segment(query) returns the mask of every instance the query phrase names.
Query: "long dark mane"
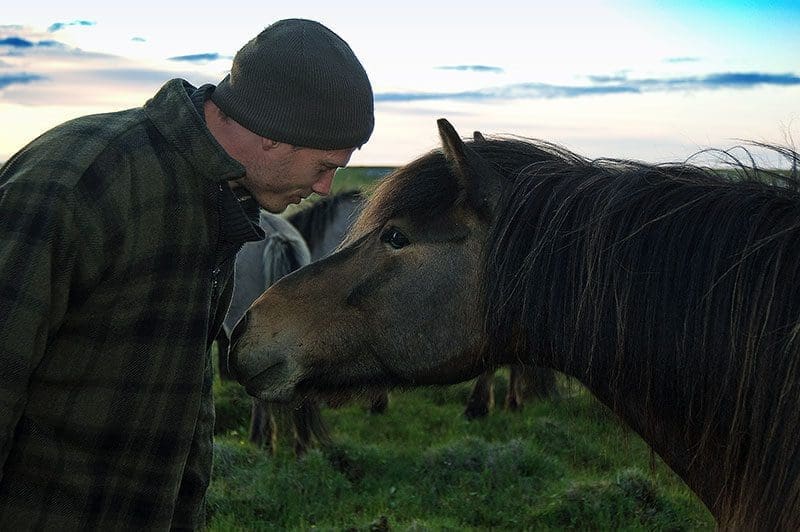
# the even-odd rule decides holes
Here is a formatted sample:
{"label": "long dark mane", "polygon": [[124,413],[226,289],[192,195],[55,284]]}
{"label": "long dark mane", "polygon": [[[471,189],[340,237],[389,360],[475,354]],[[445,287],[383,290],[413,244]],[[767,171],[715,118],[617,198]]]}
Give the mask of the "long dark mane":
{"label": "long dark mane", "polygon": [[[539,353],[545,364],[556,364],[579,378],[629,420],[637,421],[648,442],[665,441],[662,431],[678,429],[686,439],[699,435],[700,446],[676,460],[679,472],[703,456],[716,455],[719,465],[712,473],[721,486],[740,486],[741,492],[705,503],[730,519],[724,526],[737,524],[740,515],[782,528],[794,523],[780,521],[786,506],[796,509],[800,503],[798,476],[800,456],[795,436],[800,428],[800,283],[800,199],[797,177],[736,163],[732,169],[712,170],[684,164],[654,165],[614,160],[585,160],[567,152],[550,150],[551,159],[535,161],[519,170],[504,191],[486,250],[486,326],[490,345],[515,345],[520,353]],[[767,479],[764,490],[753,489],[757,478]],[[524,333],[511,325],[525,320]]]}
{"label": "long dark mane", "polygon": [[[759,522],[767,529],[796,527],[800,502],[800,407],[800,188],[796,168],[797,154],[785,148],[773,149],[795,163],[793,172],[769,171],[729,158],[733,165],[717,170],[686,164],[651,165],[633,161],[585,159],[556,145],[523,139],[490,139],[466,143],[505,177],[484,256],[486,344],[496,351],[508,349],[577,377],[640,431],[662,456],[670,455],[674,470],[720,496],[704,502],[718,515],[725,516],[722,527]],[[433,151],[389,176],[371,199],[355,233],[373,231],[394,216],[432,215],[460,199],[448,162],[440,151]],[[665,448],[666,437],[695,444],[688,452]],[[696,472],[699,463],[710,469]]]}

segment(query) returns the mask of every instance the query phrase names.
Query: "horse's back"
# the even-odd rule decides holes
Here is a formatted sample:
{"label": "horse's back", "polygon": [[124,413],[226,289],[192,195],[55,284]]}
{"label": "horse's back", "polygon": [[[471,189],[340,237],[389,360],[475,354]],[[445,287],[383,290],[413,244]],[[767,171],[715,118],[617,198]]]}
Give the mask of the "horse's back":
{"label": "horse's back", "polygon": [[344,199],[339,205],[326,229],[322,235],[318,245],[309,245],[312,251],[312,260],[318,260],[333,252],[342,243],[356,219],[362,211],[364,203],[363,197],[359,195],[355,195]]}
{"label": "horse's back", "polygon": [[300,232],[305,240],[311,253],[312,262],[323,258],[334,251],[342,242],[362,210],[365,202],[364,196],[358,191],[353,190],[339,193],[333,196],[328,196],[293,214],[288,219]]}

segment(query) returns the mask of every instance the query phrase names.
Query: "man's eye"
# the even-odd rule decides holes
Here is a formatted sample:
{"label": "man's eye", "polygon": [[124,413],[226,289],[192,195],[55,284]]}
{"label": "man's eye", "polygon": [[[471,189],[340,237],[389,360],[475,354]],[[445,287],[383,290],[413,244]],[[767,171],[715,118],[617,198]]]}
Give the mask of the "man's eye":
{"label": "man's eye", "polygon": [[394,227],[389,227],[382,233],[380,238],[381,242],[385,243],[396,249],[400,249],[410,243],[409,239],[402,233]]}

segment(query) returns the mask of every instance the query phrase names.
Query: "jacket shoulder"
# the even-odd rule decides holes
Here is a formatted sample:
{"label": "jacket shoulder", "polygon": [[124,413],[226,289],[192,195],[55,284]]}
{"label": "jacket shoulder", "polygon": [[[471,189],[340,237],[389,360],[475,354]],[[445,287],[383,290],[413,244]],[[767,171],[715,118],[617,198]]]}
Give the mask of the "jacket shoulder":
{"label": "jacket shoulder", "polygon": [[35,182],[45,180],[52,185],[55,181],[68,188],[75,186],[87,169],[93,165],[99,156],[110,149],[135,149],[139,138],[145,136],[147,116],[140,107],[122,111],[84,116],[63,123],[47,131],[32,141],[13,156],[0,170],[0,186],[10,183]]}

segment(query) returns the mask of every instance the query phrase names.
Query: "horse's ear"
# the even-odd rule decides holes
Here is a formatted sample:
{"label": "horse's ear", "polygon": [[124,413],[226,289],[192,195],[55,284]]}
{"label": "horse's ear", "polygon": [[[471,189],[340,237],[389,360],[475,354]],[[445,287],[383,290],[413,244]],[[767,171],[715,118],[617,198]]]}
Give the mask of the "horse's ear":
{"label": "horse's ear", "polygon": [[[470,204],[481,213],[490,216],[499,198],[502,177],[496,169],[470,147],[464,143],[448,120],[442,118],[437,121],[444,153],[458,179],[461,186]],[[474,135],[474,141],[485,140],[481,133],[476,131]]]}
{"label": "horse's ear", "polygon": [[485,138],[480,131],[474,131],[473,136],[473,140],[476,142],[483,142],[487,140]]}

